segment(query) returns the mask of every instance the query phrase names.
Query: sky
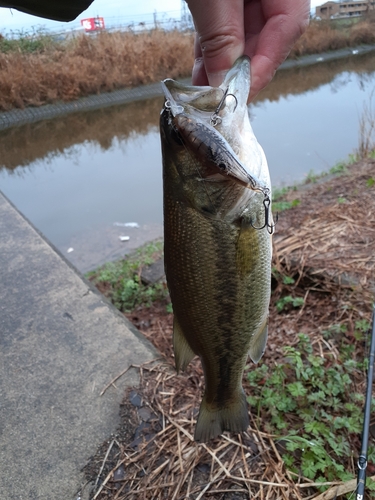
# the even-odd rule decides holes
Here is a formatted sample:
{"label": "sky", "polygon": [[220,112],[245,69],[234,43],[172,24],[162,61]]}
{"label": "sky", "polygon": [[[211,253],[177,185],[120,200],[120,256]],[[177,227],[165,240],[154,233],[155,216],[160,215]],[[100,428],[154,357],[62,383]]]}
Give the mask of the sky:
{"label": "sky", "polygon": [[76,28],[80,26],[80,19],[98,16],[104,17],[104,21],[108,24],[114,21],[116,24],[118,19],[125,24],[132,22],[130,21],[140,22],[152,18],[155,11],[159,13],[168,12],[172,14],[178,15],[181,7],[181,0],[94,0],[90,7],[73,21],[69,23],[63,23],[60,21],[53,21],[26,14],[18,11],[14,9],[0,8],[0,32],[12,30],[14,31],[23,30],[32,30],[32,28],[43,27],[49,30],[57,31]]}
{"label": "sky", "polygon": [[[80,19],[98,16],[104,17],[106,24],[126,24],[133,22],[149,21],[155,11],[161,16],[165,12],[169,13],[175,17],[179,17],[179,12],[181,8],[181,0],[94,0],[90,7],[79,16],[75,21],[68,23],[64,23],[48,20],[25,14],[13,9],[0,8],[0,32],[5,33],[11,31],[17,32],[43,28],[55,31],[60,31],[72,29],[80,27]],[[315,12],[315,7],[322,4],[326,0],[311,0],[311,6]]]}

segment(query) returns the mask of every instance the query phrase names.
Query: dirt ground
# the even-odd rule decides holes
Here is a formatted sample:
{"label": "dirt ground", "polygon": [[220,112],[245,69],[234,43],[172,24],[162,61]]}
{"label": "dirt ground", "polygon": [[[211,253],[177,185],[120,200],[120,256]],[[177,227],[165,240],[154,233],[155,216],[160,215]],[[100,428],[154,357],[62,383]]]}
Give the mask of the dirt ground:
{"label": "dirt ground", "polygon": [[[194,426],[203,388],[202,371],[198,359],[193,360],[184,374],[175,375],[172,345],[172,315],[166,312],[166,304],[159,303],[147,308],[139,308],[126,316],[157,348],[162,355],[159,363],[139,367],[142,384],[125,395],[121,411],[124,426],[101,447],[86,468],[87,476],[94,484],[92,498],[99,499],[220,499],[224,500],[263,499],[330,499],[337,495],[337,483],[333,483],[325,496],[320,495],[313,482],[288,472],[280,455],[280,449],[271,436],[260,427],[250,410],[251,424],[247,432],[237,435],[227,433],[208,444],[198,444],[193,441]],[[298,333],[302,332],[309,336],[315,351],[323,357],[328,349],[334,352],[337,347],[334,343],[328,344],[321,333],[335,324],[345,324],[346,342],[354,344],[357,356],[365,356],[365,344],[354,339],[355,322],[364,318],[370,323],[375,283],[375,160],[364,160],[349,167],[344,174],[324,178],[289,191],[283,201],[299,200],[294,207],[280,213],[274,240],[272,296],[270,305],[269,338],[263,361],[271,366],[283,360],[283,347],[296,345]],[[277,310],[277,302],[286,295],[303,298],[303,307],[286,307],[281,312]],[[293,278],[294,283],[286,284],[276,278],[281,275]],[[249,382],[244,378],[245,393],[251,394]],[[365,380],[358,380],[358,390],[364,391]],[[375,466],[369,463],[368,474],[375,474]]]}

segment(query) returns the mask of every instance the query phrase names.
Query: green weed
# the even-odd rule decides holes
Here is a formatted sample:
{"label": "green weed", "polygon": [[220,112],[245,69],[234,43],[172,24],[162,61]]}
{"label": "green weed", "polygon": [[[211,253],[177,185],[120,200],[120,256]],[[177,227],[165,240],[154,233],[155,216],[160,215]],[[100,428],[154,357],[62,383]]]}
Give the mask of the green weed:
{"label": "green weed", "polygon": [[347,163],[345,162],[340,162],[335,165],[329,170],[329,173],[335,175],[344,173],[347,169]]}
{"label": "green weed", "polygon": [[319,179],[320,175],[315,173],[313,170],[310,170],[306,176],[305,181],[307,183],[317,183],[315,182]]}
{"label": "green weed", "polygon": [[287,187],[277,188],[273,190],[272,199],[272,207],[275,212],[281,212],[289,209],[299,205],[301,200],[297,199],[291,201],[286,201],[282,198],[289,192],[293,190],[296,191],[298,187],[294,186],[292,187]]}
{"label": "green weed", "polygon": [[41,53],[47,50],[56,49],[58,45],[53,36],[46,33],[42,30],[35,30],[30,32],[20,31],[16,33],[12,38],[0,36],[0,53],[8,53],[13,52],[26,54],[35,53]]}
{"label": "green weed", "polygon": [[280,188],[277,188],[273,189],[272,196],[273,202],[275,202],[279,200],[287,194],[292,188],[290,187],[284,187]]}
{"label": "green weed", "polygon": [[347,167],[357,162],[359,158],[357,154],[349,154],[347,160],[340,161],[335,165],[328,170],[329,171],[324,171],[320,173],[316,173],[312,170],[310,170],[305,179],[305,183],[315,183],[319,180],[329,175],[339,175],[343,174],[347,172]]}
{"label": "green weed", "polygon": [[[363,396],[355,391],[354,376],[363,367],[353,359],[353,350],[341,350],[341,360],[336,360],[328,354],[326,358],[315,355],[309,337],[300,333],[297,347],[284,347],[285,361],[272,367],[261,365],[247,375],[252,388],[252,395],[248,399],[251,406],[257,410],[258,418],[263,420],[266,431],[280,436],[279,446],[281,447],[283,459],[288,469],[317,482],[340,480],[344,481],[352,478],[352,473],[343,467],[353,455],[351,444],[353,436],[361,434],[362,427],[362,414]],[[344,330],[343,325],[338,325],[329,332],[334,335]],[[361,329],[367,326],[360,324]]]}
{"label": "green weed", "polygon": [[283,284],[287,285],[291,285],[295,283],[295,281],[292,277],[288,276],[283,276]]}
{"label": "green weed", "polygon": [[273,210],[277,212],[281,212],[290,209],[299,205],[300,204],[300,200],[299,199],[295,199],[291,201],[279,201],[273,202],[272,206]]}
{"label": "green weed", "polygon": [[128,312],[133,311],[138,305],[149,306],[154,300],[166,300],[168,297],[167,285],[163,282],[159,282],[152,285],[145,285],[140,278],[142,268],[151,264],[162,257],[163,251],[163,242],[154,242],[143,247],[131,255],[122,260],[112,263],[108,263],[94,272],[88,274],[87,277],[111,300],[115,307],[124,312]]}
{"label": "green weed", "polygon": [[276,301],[276,308],[278,312],[282,312],[284,310],[288,308],[288,306],[292,306],[294,308],[302,307],[304,303],[304,298],[300,297],[295,298],[289,295],[288,295],[281,298]]}

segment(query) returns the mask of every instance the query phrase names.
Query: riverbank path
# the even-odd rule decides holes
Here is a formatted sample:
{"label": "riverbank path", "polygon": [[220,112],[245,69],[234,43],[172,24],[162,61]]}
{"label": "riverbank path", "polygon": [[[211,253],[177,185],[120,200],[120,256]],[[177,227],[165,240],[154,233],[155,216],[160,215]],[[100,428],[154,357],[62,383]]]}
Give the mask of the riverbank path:
{"label": "riverbank path", "polygon": [[132,364],[141,364],[157,357],[156,351],[127,320],[92,287],[37,231],[0,192],[0,471],[0,500],[83,500],[87,498],[89,487],[80,492],[86,480],[81,470],[102,442],[114,433],[119,422],[119,406],[126,386],[137,385],[137,372],[132,368],[101,396],[101,391],[119,374]]}

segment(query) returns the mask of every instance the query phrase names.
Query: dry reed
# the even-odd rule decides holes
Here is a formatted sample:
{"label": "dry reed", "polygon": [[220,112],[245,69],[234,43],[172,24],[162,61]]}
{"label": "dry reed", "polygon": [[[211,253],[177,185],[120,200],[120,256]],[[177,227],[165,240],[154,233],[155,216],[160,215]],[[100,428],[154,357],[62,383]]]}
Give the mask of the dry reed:
{"label": "dry reed", "polygon": [[157,81],[167,77],[176,78],[187,75],[193,64],[193,36],[175,32],[165,32],[158,29],[147,33],[135,34],[129,32],[101,33],[95,38],[82,35],[61,45],[57,51],[55,47],[35,53],[9,52],[0,54],[0,109],[5,110],[27,106],[36,106],[57,101],[72,100],[87,95],[110,91],[126,87],[132,87]]}
{"label": "dry reed", "polygon": [[300,57],[304,55],[336,50],[349,47],[353,47],[362,44],[375,44],[375,25],[373,16],[369,16],[360,22],[351,26],[350,28],[340,29],[328,21],[312,21],[303,36],[295,44],[290,54],[292,58]]}
{"label": "dry reed", "polygon": [[359,134],[359,145],[357,153],[360,158],[366,158],[370,156],[374,157],[375,149],[375,89],[372,90],[369,100],[364,104],[363,111],[359,123],[360,127]]}

